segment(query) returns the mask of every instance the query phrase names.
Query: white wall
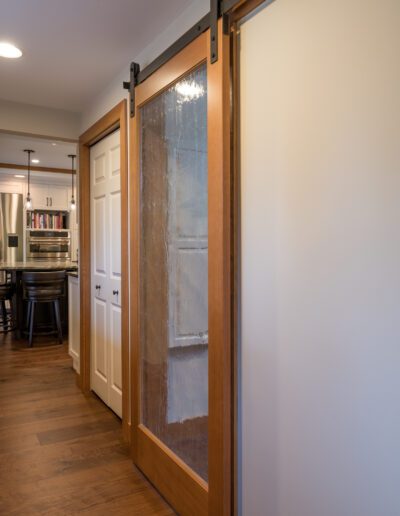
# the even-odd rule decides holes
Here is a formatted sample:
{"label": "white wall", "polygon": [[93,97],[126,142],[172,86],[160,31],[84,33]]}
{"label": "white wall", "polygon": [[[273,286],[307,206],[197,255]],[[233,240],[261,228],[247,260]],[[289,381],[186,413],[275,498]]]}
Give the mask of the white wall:
{"label": "white wall", "polygon": [[[192,4],[182,12],[180,16],[170,25],[154,40],[152,44],[143,49],[138,55],[133,55],[131,60],[139,63],[142,69],[179,38],[184,33],[209,11],[209,0],[194,0]],[[129,72],[130,62],[128,62],[111,84],[97,95],[92,103],[83,111],[81,126],[81,133],[87,129],[94,123],[123,99],[129,99],[127,90],[123,90],[122,83],[129,80]]]}
{"label": "white wall", "polygon": [[400,131],[400,2],[396,0],[371,1],[351,0],[278,0],[249,20],[241,27],[242,269],[242,479],[242,500],[244,516],[399,516],[400,510],[400,167],[399,135]]}
{"label": "white wall", "polygon": [[78,139],[80,132],[80,122],[81,118],[80,114],[62,110],[0,100],[0,130],[12,131],[63,138],[70,139]]}
{"label": "white wall", "polygon": [[[68,174],[49,172],[34,171],[36,172],[31,172],[31,182],[34,183],[57,184],[71,186],[71,176]],[[21,185],[24,190],[27,188],[27,171],[10,168],[0,169],[0,182],[8,182],[17,183]],[[24,178],[15,178],[15,175],[24,175]]]}
{"label": "white wall", "polygon": [[[27,181],[15,178],[14,179],[14,175],[3,173],[3,171],[0,171],[0,193],[17,193],[25,195],[26,188],[25,184]],[[18,171],[11,171],[15,173],[18,173]]]}

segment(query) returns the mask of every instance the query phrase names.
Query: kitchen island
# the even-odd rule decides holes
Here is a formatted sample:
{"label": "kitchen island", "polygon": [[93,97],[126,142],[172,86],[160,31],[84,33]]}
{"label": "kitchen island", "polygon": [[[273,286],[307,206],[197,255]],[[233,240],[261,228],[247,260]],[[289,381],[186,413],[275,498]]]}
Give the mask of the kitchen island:
{"label": "kitchen island", "polygon": [[[3,271],[11,273],[12,282],[15,286],[15,291],[13,299],[14,314],[16,321],[16,336],[19,340],[22,336],[26,319],[24,312],[24,305],[22,283],[22,272],[27,271],[47,272],[54,271],[60,271],[73,272],[78,270],[78,266],[77,262],[68,261],[44,260],[38,261],[6,261],[0,262],[0,272]],[[66,286],[66,298],[64,303],[62,303],[61,310],[63,316],[64,328],[67,327],[68,318],[67,313],[68,302],[67,297],[67,283]]]}

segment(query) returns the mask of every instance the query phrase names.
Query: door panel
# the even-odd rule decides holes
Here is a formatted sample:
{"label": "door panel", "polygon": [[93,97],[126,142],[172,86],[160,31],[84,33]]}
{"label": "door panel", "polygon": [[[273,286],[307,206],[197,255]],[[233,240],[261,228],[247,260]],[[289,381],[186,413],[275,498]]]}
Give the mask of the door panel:
{"label": "door panel", "polygon": [[[94,182],[93,180],[94,186],[106,180],[106,153],[103,151],[99,151],[97,155],[94,158],[92,162],[92,168],[94,176]],[[92,151],[95,149],[93,147]]]}
{"label": "door panel", "polygon": [[[136,89],[136,116],[132,120],[134,176],[131,193],[134,202],[132,252],[132,329],[134,396],[132,414],[134,461],[181,515],[230,514],[230,375],[229,219],[229,176],[223,151],[225,128],[220,117],[224,97],[221,66],[228,47],[220,26],[220,57],[218,65],[211,65],[208,59],[209,32],[201,35]],[[210,110],[211,103],[216,103],[217,110]],[[211,154],[209,141],[214,141]]]}
{"label": "door panel", "polygon": [[120,179],[120,132],[116,131],[102,140],[91,148],[91,197],[92,271],[92,293],[93,297],[92,334],[91,352],[92,360],[91,387],[117,415],[122,416],[122,402],[121,377],[122,373],[121,352],[121,308],[120,301],[121,279],[121,202]]}
{"label": "door panel", "polygon": [[122,414],[122,376],[121,361],[122,357],[121,352],[121,308],[112,304],[110,308],[110,332],[112,345],[110,355],[110,405],[117,414],[121,416]]}
{"label": "door panel", "polygon": [[94,208],[92,220],[92,224],[94,236],[94,268],[95,274],[99,274],[106,275],[106,242],[107,238],[106,231],[106,223],[105,219],[106,215],[106,200],[105,195],[101,197],[94,197],[93,201],[94,205]]}
{"label": "door panel", "polygon": [[115,177],[120,175],[120,145],[119,141],[116,141],[110,151],[109,150],[110,167],[111,177]]}
{"label": "door panel", "polygon": [[121,214],[121,192],[111,193],[110,200],[110,221],[111,237],[113,244],[111,248],[110,274],[115,279],[120,279],[121,275],[121,234],[120,230]]}
{"label": "door panel", "polygon": [[95,331],[96,342],[95,351],[95,365],[94,369],[96,374],[100,375],[103,380],[107,380],[107,371],[106,352],[105,354],[106,346],[106,309],[105,304],[103,301],[96,299],[95,302],[95,312],[94,310],[95,317],[94,321],[96,330]]}
{"label": "door panel", "polygon": [[93,333],[92,346],[92,388],[102,399],[107,398],[108,388],[108,370],[107,355],[106,351],[107,335],[106,310],[106,303],[99,299],[95,298],[93,305],[93,325],[92,329]]}

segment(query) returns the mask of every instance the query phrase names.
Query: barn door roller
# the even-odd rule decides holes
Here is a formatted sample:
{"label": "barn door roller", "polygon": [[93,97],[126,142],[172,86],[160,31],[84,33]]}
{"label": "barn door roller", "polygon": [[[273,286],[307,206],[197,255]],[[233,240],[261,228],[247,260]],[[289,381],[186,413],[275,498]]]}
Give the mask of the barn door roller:
{"label": "barn door roller", "polygon": [[218,19],[220,14],[220,10],[221,0],[210,0],[210,39],[211,37],[210,46],[210,57],[211,63],[215,63],[218,59]]}
{"label": "barn door roller", "polygon": [[135,87],[138,83],[138,77],[140,70],[140,66],[137,62],[132,62],[130,66],[130,82],[123,81],[123,88],[129,90],[130,96],[130,116],[133,117],[135,116]]}

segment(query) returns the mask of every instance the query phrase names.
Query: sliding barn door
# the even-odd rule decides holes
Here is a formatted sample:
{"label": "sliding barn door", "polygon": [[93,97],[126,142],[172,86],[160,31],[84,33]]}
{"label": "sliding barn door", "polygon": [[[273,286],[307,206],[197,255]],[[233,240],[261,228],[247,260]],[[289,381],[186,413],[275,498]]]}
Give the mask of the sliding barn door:
{"label": "sliding barn door", "polygon": [[208,515],[230,514],[230,356],[229,165],[224,149],[228,142],[223,116],[228,96],[224,72],[227,42],[221,31],[219,59],[214,65],[209,60],[209,32],[199,37],[136,88],[136,114],[132,121],[134,179],[132,201],[132,226],[134,233],[132,252],[133,322],[133,390],[133,438],[135,463],[181,515]]}
{"label": "sliding barn door", "polygon": [[92,316],[91,325],[91,389],[118,415],[122,418],[122,374],[121,351],[121,197],[120,170],[120,131],[118,130],[100,141],[90,149],[91,201],[91,254],[92,258],[91,277],[92,290],[91,295]]}

